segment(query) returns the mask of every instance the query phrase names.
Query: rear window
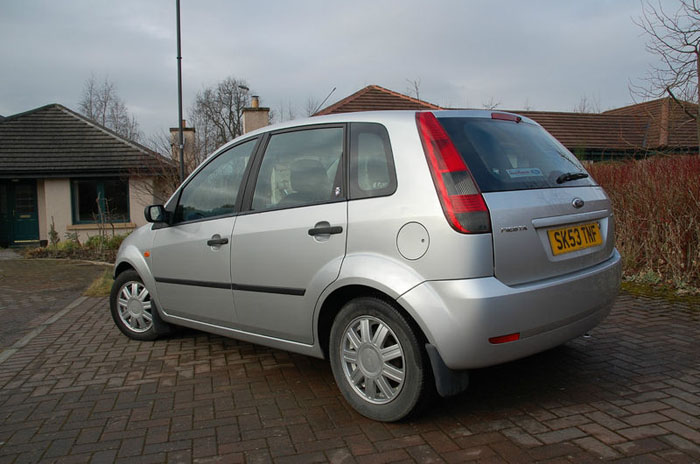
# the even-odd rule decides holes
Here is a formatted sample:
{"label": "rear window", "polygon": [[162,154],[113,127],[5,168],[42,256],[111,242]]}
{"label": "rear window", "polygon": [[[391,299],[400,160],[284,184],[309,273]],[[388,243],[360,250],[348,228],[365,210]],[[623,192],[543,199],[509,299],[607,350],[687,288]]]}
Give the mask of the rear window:
{"label": "rear window", "polygon": [[442,117],[438,118],[472,173],[481,191],[488,192],[595,185],[590,177],[557,184],[557,178],[565,173],[585,172],[578,160],[562,145],[542,128],[532,123],[497,120],[486,118]]}

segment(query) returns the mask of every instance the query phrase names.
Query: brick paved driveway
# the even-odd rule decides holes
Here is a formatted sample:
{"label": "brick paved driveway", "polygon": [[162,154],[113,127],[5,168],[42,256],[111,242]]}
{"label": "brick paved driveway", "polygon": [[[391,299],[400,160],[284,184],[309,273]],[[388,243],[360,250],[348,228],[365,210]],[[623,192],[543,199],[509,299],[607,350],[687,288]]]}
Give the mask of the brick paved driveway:
{"label": "brick paved driveway", "polygon": [[54,314],[62,309],[80,295],[94,279],[104,272],[106,267],[85,262],[61,260],[29,260],[21,259],[10,250],[0,250],[0,353],[25,335],[42,324]]}
{"label": "brick paved driveway", "polygon": [[502,366],[473,372],[471,390],[455,398],[437,401],[429,411],[407,423],[383,424],[364,419],[349,409],[337,391],[327,362],[191,331],[154,343],[129,341],[117,331],[110,319],[105,299],[85,299],[0,365],[0,462],[254,462],[462,462],[476,460],[483,462],[589,462],[607,459],[628,462],[696,462],[700,461],[700,308],[622,295],[609,319],[591,335],[549,352]]}

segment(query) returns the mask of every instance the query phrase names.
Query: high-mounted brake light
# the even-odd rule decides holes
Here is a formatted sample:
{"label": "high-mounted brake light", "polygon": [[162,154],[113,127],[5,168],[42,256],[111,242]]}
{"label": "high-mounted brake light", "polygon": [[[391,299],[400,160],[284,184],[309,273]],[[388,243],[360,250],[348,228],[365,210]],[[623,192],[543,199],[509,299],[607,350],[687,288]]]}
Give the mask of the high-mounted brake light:
{"label": "high-mounted brake light", "polygon": [[494,119],[500,120],[511,121],[518,123],[522,121],[522,117],[512,114],[505,113],[501,113],[493,112],[495,113],[491,113],[491,118]]}
{"label": "high-mounted brake light", "polygon": [[466,164],[442,126],[432,112],[416,112],[416,121],[423,146],[433,179],[443,210],[448,221],[455,230],[462,233],[485,233],[490,232],[490,221],[488,209],[480,192]]}

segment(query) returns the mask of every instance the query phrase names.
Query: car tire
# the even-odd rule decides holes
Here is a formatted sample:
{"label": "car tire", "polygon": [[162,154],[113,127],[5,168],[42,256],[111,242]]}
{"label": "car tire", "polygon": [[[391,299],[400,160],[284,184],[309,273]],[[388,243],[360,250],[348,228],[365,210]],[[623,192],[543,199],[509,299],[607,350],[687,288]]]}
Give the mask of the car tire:
{"label": "car tire", "polygon": [[431,380],[430,365],[417,333],[403,315],[390,303],[376,297],[360,297],[346,303],[336,317],[331,330],[329,352],[331,366],[337,384],[348,403],[361,414],[371,419],[388,422],[397,421],[416,411],[426,397],[427,386]]}
{"label": "car tire", "polygon": [[144,341],[154,340],[169,330],[168,324],[160,320],[154,303],[151,299],[150,294],[137,272],[133,270],[128,270],[119,274],[114,281],[110,294],[110,309],[113,320],[122,333],[132,339]]}

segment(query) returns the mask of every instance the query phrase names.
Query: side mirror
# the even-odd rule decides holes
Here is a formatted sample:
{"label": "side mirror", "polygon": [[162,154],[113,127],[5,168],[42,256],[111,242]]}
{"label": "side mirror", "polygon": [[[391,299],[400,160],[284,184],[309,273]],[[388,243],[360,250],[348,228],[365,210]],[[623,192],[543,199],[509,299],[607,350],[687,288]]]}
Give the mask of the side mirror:
{"label": "side mirror", "polygon": [[167,222],[167,214],[165,209],[163,205],[150,205],[145,208],[144,213],[145,219],[150,223],[163,223]]}

